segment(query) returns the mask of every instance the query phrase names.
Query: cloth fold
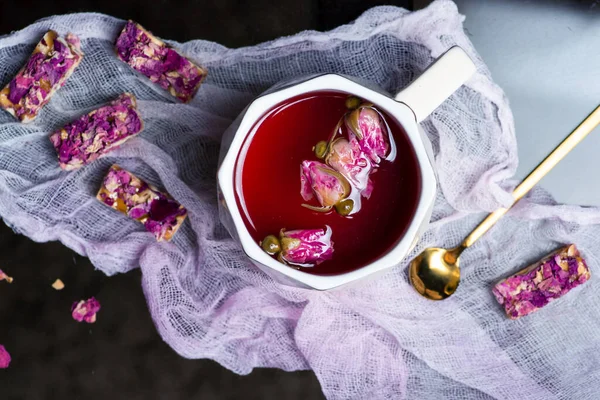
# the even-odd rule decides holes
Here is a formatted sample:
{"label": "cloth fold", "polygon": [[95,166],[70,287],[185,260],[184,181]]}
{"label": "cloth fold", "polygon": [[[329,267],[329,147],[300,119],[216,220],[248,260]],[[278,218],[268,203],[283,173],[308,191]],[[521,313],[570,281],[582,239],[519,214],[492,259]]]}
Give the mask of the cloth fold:
{"label": "cloth fold", "polygon": [[[185,358],[211,358],[240,375],[260,366],[288,370],[313,369],[330,399],[419,399],[442,398],[481,399],[534,399],[595,398],[600,376],[596,354],[600,354],[600,318],[599,285],[594,278],[572,294],[519,321],[508,321],[490,293],[491,284],[563,243],[576,242],[595,274],[598,268],[600,209],[558,205],[539,188],[462,257],[462,282],[454,296],[440,303],[422,299],[408,284],[406,267],[410,258],[427,246],[455,246],[487,212],[512,201],[508,189],[518,161],[512,116],[507,100],[463,31],[463,18],[452,1],[439,0],[423,10],[412,13],[392,6],[370,9],[353,23],[328,32],[304,32],[252,47],[230,49],[201,39],[173,46],[209,70],[208,78],[190,104],[176,104],[172,97],[116,58],[113,43],[125,21],[98,14],[76,14],[50,17],[0,39],[0,83],[5,83],[17,72],[42,34],[50,28],[79,35],[86,55],[80,67],[31,125],[20,125],[8,114],[0,113],[0,216],[16,231],[36,241],[58,240],[89,259],[108,276],[140,267],[149,310],[163,339]],[[433,145],[439,188],[431,225],[411,254],[383,277],[326,293],[281,286],[251,265],[218,221],[215,175],[221,134],[252,98],[279,81],[311,73],[338,72],[373,81],[394,95],[440,55],[455,43],[465,49],[477,64],[478,73],[422,124]],[[126,91],[137,95],[146,130],[113,153],[75,172],[61,172],[48,136],[55,129]],[[94,200],[94,196],[106,171],[114,163],[165,190],[189,210],[189,219],[169,243],[157,243],[140,225]],[[161,36],[160,27],[146,27]]]}

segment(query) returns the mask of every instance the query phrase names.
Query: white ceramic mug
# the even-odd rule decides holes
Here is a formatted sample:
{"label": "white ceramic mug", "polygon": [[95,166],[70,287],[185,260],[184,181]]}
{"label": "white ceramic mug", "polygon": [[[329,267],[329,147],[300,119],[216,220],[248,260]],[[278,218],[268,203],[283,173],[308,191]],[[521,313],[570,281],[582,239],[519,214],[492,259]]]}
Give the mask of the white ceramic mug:
{"label": "white ceramic mug", "polygon": [[[429,223],[435,197],[436,179],[432,165],[430,143],[418,124],[424,119],[466,81],[475,71],[475,65],[461,48],[453,47],[432,64],[425,72],[393,98],[384,91],[368,83],[361,82],[357,79],[336,74],[325,74],[303,78],[277,85],[253,101],[241,114],[225,133],[222,142],[218,175],[219,209],[221,220],[234,239],[238,241],[249,258],[255,265],[282,283],[320,290],[331,289],[386,270],[397,265],[407,255]],[[422,179],[420,199],[416,211],[406,232],[393,248],[373,262],[353,271],[331,276],[321,276],[307,273],[281,263],[264,252],[251,236],[242,218],[236,199],[236,182],[241,182],[240,171],[236,171],[236,163],[246,137],[252,134],[252,129],[258,120],[277,105],[298,95],[318,91],[339,91],[356,96],[374,104],[402,125],[416,153]]]}

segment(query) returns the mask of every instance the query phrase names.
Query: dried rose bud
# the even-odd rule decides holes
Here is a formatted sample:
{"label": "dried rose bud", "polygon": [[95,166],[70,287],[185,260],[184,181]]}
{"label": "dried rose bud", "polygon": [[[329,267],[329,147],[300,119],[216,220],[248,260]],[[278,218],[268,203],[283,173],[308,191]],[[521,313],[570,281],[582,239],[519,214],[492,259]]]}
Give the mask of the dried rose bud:
{"label": "dried rose bud", "polygon": [[7,275],[1,270],[0,271],[0,281],[5,280],[9,283],[11,283],[13,282],[13,278]]}
{"label": "dried rose bud", "polygon": [[353,187],[357,189],[364,197],[369,198],[373,189],[372,183],[370,179],[370,174],[373,169],[371,161],[361,150],[356,138],[351,138],[349,142],[346,138],[338,138],[333,141],[326,158],[326,163],[337,171],[349,181]]}
{"label": "dried rose bud", "polygon": [[372,160],[375,164],[379,164],[382,160],[389,156],[394,156],[395,154],[390,153],[390,138],[387,127],[382,117],[377,110],[369,106],[363,106],[345,115],[346,126],[356,137],[363,153]]}
{"label": "dried rose bud", "polygon": [[564,295],[575,287],[584,283],[590,279],[590,272],[584,260],[574,244],[561,248],[526,268],[496,284],[492,291],[498,302],[504,306],[507,316],[513,320],[529,314],[543,307],[551,301]]}
{"label": "dried rose bud", "polygon": [[11,357],[10,355],[3,345],[0,345],[0,369],[5,369],[9,367],[11,361]]}
{"label": "dried rose bud", "polygon": [[302,205],[314,211],[325,212],[330,210],[337,204],[344,200],[349,196],[351,189],[349,182],[340,173],[328,166],[318,161],[303,161],[301,168],[301,194],[304,200],[308,201],[316,197],[322,207],[316,207],[304,204]]}
{"label": "dried rose bud", "polygon": [[280,258],[284,261],[290,264],[306,266],[314,266],[332,258],[333,252],[333,242],[331,241],[332,231],[330,227],[326,225],[325,229],[311,229],[287,231],[282,230],[280,234],[281,248]]}
{"label": "dried rose bud", "polygon": [[87,323],[92,323],[96,322],[96,313],[101,309],[100,303],[93,297],[85,301],[75,302],[72,306],[72,318],[79,322],[85,321]]}
{"label": "dried rose bud", "polygon": [[266,252],[271,255],[277,255],[279,261],[283,263],[293,265],[305,267],[312,267],[332,258],[333,252],[333,242],[331,241],[332,231],[330,227],[326,225],[325,229],[309,229],[286,231],[282,229],[278,238],[273,235],[267,236],[260,244]]}

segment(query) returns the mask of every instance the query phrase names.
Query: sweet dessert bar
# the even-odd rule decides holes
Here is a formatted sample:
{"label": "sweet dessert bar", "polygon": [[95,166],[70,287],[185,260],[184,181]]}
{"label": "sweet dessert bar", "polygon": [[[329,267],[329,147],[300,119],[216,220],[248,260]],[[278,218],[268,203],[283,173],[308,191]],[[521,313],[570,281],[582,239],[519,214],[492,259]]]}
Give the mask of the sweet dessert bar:
{"label": "sweet dessert bar", "polygon": [[497,283],[492,290],[498,302],[504,306],[507,316],[513,320],[529,314],[543,307],[550,302],[561,297],[574,288],[584,283],[590,279],[590,271],[575,245],[571,244],[560,249],[550,254],[539,261],[529,266],[515,274]]}
{"label": "sweet dessert bar", "polygon": [[207,70],[195,64],[146,30],[140,25],[132,21],[128,21],[116,42],[117,57],[123,61],[177,98],[186,103],[192,99],[198,90],[202,81],[207,74]]}
{"label": "sweet dessert bar", "polygon": [[33,53],[25,65],[0,93],[0,107],[25,123],[29,122],[35,119],[41,109],[46,105],[57,90],[64,85],[66,81],[80,63],[83,57],[79,40],[76,36],[69,34],[63,40],[55,31],[49,30],[35,48]]}
{"label": "sweet dessert bar", "polygon": [[145,228],[154,235],[158,241],[170,239],[183,223],[187,215],[186,209],[178,203],[169,195],[148,184],[127,171],[113,164],[104,180],[102,186],[97,195],[97,199],[114,209],[144,224]]}
{"label": "sweet dessert bar", "polygon": [[90,163],[99,157],[109,152],[142,131],[143,123],[140,115],[137,110],[135,97],[131,94],[125,93],[108,105],[99,108],[70,123],[50,136],[51,141],[57,152],[61,168],[65,170],[73,170]]}

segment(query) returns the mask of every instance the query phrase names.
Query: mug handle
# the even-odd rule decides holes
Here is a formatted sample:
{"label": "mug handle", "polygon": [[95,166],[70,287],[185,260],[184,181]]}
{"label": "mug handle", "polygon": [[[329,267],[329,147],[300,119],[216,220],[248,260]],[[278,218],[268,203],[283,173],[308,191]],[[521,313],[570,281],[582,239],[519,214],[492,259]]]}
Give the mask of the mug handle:
{"label": "mug handle", "polygon": [[395,100],[404,103],[414,112],[418,124],[428,116],[443,102],[451,95],[465,82],[471,77],[476,70],[476,66],[463,49],[457,46],[453,46],[432,64],[415,80],[395,96]]}

